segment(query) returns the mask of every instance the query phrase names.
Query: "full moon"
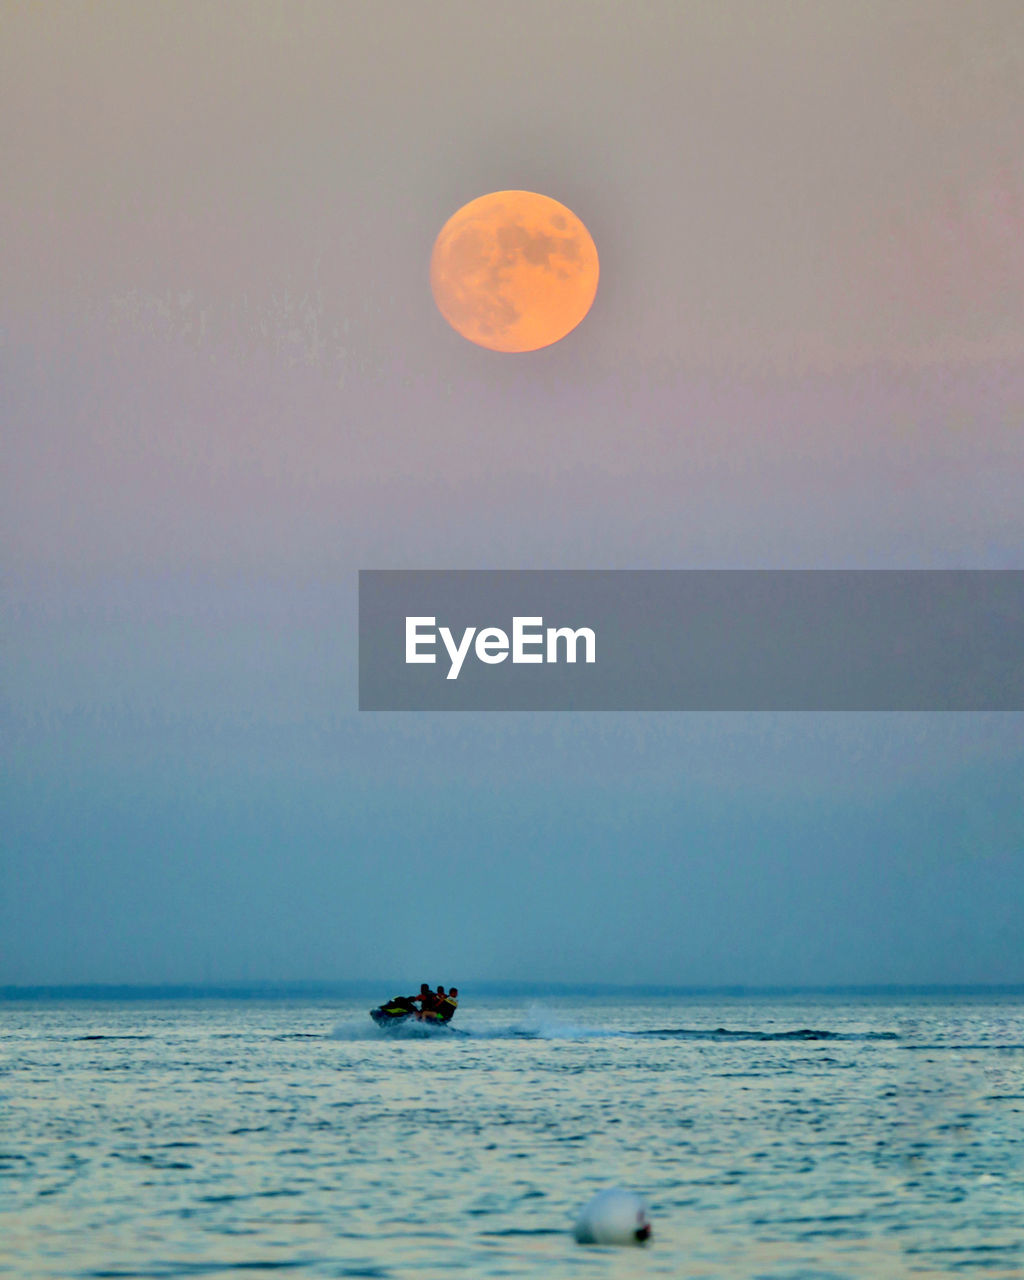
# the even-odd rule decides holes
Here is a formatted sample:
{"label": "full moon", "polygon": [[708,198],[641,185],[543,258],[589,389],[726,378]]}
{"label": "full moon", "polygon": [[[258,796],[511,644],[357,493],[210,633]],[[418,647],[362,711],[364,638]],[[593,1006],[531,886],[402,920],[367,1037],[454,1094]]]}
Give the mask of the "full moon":
{"label": "full moon", "polygon": [[599,265],[596,247],[584,224],[570,209],[549,197],[534,192],[511,190],[485,194],[462,207],[443,225],[433,248],[430,277],[433,294],[441,314],[460,335],[479,345],[499,352],[528,352],[553,344],[573,330],[589,311],[597,290]]}

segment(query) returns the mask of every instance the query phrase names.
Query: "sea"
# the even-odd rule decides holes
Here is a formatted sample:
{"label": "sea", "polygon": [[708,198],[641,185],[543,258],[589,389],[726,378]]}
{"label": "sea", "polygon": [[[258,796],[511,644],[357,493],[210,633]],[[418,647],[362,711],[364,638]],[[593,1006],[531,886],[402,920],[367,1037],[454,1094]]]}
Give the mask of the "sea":
{"label": "sea", "polygon": [[[819,1280],[847,1277],[1024,1277],[1024,994],[824,994],[477,997],[466,987],[451,1034],[382,1033],[369,1019],[367,998],[6,1000],[0,1007],[0,1275],[16,1277],[310,1276],[424,1280],[445,1276],[631,1279],[652,1276]],[[654,1237],[640,1248],[579,1246],[571,1229],[583,1204],[609,1185],[637,1192],[648,1203]]]}

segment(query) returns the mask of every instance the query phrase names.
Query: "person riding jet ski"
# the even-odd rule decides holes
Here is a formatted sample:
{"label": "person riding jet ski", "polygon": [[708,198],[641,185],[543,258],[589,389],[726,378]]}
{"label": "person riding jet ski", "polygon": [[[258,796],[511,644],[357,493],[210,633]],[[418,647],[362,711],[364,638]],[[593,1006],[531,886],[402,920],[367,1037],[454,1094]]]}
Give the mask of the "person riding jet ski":
{"label": "person riding jet ski", "polygon": [[446,995],[442,986],[437,989],[439,998],[437,1010],[441,1021],[448,1022],[454,1016],[458,1003],[458,989],[452,986]]}
{"label": "person riding jet ski", "polygon": [[447,999],[443,985],[439,985],[434,993],[425,984],[422,985],[420,999],[420,1020],[444,1022],[450,1019],[444,1016],[447,1008]]}
{"label": "person riding jet ski", "polygon": [[[411,999],[419,1001],[420,1012],[424,1014],[436,1012],[438,1001],[438,996],[430,989],[429,984],[423,982],[421,986],[419,994]],[[438,989],[443,991],[443,987]]]}

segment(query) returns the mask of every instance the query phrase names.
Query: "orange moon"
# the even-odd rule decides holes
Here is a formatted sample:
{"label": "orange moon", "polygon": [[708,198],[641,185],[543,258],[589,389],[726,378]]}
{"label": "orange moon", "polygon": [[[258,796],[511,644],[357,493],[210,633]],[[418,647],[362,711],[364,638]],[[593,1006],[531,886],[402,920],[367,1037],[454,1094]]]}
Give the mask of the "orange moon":
{"label": "orange moon", "polygon": [[570,209],[549,197],[534,192],[511,190],[485,194],[462,207],[445,223],[436,240],[431,258],[430,283],[437,306],[452,328],[473,343],[499,352],[528,352],[560,341],[584,319],[595,297],[600,273],[596,247],[584,224]]}

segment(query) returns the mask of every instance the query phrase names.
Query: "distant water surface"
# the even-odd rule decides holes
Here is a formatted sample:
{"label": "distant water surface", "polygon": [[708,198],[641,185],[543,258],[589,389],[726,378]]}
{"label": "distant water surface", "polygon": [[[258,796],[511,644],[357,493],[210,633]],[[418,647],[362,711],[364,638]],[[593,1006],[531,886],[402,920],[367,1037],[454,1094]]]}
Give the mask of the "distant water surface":
{"label": "distant water surface", "polygon": [[[1024,1000],[1007,999],[562,999],[539,1003],[475,999],[464,990],[455,1036],[405,1037],[380,1033],[367,1018],[367,1002],[16,1002],[0,1005],[0,1275],[23,1277],[150,1277],[290,1273],[318,1277],[602,1277],[608,1280],[653,1276],[821,1280],[834,1277],[1024,1276]],[[655,1240],[643,1250],[580,1248],[568,1234],[575,1212],[594,1192],[614,1182],[641,1191],[650,1203]]]}

